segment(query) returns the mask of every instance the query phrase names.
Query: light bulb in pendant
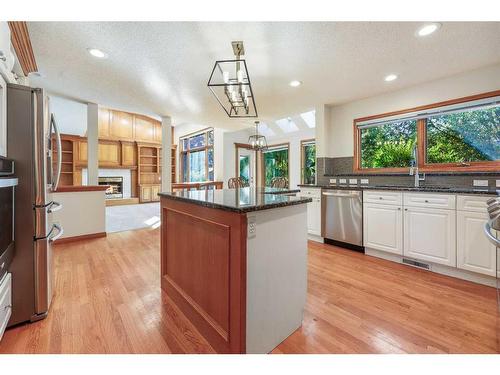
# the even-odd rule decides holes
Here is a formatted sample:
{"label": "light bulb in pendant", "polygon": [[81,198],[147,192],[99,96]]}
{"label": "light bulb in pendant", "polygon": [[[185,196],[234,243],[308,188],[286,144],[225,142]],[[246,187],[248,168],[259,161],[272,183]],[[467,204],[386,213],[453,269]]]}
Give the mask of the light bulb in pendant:
{"label": "light bulb in pendant", "polygon": [[237,77],[238,83],[243,83],[243,72],[242,70],[238,70],[237,73]]}
{"label": "light bulb in pendant", "polygon": [[225,71],[223,73],[223,79],[224,83],[228,84],[229,82],[229,72]]}

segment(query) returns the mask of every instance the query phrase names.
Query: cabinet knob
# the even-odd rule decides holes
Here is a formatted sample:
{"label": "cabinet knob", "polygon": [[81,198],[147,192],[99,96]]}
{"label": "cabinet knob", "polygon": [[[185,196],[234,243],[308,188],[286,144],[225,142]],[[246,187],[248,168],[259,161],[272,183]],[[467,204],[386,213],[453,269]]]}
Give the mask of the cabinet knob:
{"label": "cabinet knob", "polygon": [[383,197],[379,197],[380,200],[383,200]]}
{"label": "cabinet knob", "polygon": [[399,208],[398,206],[398,210],[401,210],[400,206]]}
{"label": "cabinet knob", "polygon": [[423,201],[426,203],[430,202],[426,199],[426,200]]}
{"label": "cabinet knob", "polygon": [[408,211],[407,207],[406,209],[405,207],[405,211]]}

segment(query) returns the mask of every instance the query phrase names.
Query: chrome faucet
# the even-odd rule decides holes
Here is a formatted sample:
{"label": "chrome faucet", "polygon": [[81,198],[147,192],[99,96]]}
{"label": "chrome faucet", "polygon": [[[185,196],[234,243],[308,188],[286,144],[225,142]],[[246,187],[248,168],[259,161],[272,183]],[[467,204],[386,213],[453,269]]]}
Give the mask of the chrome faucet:
{"label": "chrome faucet", "polygon": [[424,172],[422,176],[420,176],[418,166],[418,160],[417,145],[416,143],[413,147],[412,154],[412,159],[410,163],[409,175],[411,176],[414,175],[414,184],[415,188],[420,186],[420,181],[425,181],[425,174]]}

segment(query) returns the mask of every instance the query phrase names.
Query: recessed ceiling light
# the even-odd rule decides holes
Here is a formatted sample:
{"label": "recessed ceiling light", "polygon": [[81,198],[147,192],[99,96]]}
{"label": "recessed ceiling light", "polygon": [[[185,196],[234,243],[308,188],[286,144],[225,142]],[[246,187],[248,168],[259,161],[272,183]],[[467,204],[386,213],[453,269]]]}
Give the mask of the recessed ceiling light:
{"label": "recessed ceiling light", "polygon": [[422,36],[427,36],[433,33],[438,30],[441,26],[441,24],[439,23],[431,23],[423,26],[417,30],[417,36],[424,37]]}
{"label": "recessed ceiling light", "polygon": [[291,81],[289,84],[291,87],[297,87],[301,85],[302,83],[303,82],[296,80]]}
{"label": "recessed ceiling light", "polygon": [[399,77],[395,74],[390,74],[388,75],[383,79],[387,82],[393,81],[397,79]]}
{"label": "recessed ceiling light", "polygon": [[88,52],[93,56],[99,58],[106,58],[107,56],[107,54],[100,50],[95,48],[87,48]]}

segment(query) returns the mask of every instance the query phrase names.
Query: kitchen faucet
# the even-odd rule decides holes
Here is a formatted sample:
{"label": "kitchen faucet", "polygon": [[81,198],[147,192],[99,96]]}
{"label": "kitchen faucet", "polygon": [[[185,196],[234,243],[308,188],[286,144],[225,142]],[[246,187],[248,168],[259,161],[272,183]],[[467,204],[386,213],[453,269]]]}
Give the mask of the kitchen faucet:
{"label": "kitchen faucet", "polygon": [[418,161],[417,144],[415,143],[412,150],[412,159],[410,163],[409,176],[415,175],[414,181],[414,185],[415,187],[419,187],[420,185],[420,181],[425,181],[425,174],[424,172],[422,176],[420,176],[418,166]]}

